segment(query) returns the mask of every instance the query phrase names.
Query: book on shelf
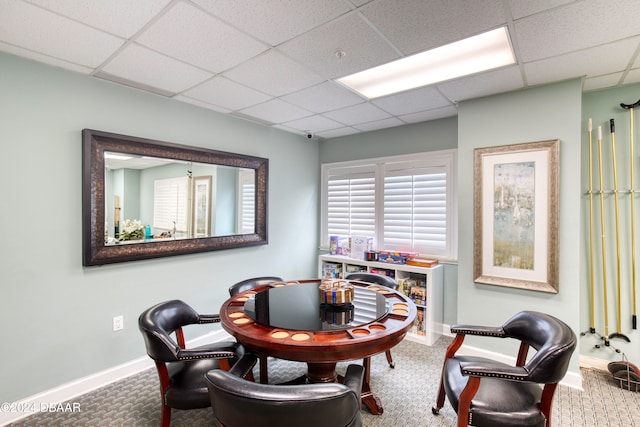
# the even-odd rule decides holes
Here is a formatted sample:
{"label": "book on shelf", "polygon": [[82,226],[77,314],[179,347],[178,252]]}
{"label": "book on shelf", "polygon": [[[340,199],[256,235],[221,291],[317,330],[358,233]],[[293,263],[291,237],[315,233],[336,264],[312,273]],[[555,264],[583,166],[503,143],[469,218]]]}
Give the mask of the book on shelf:
{"label": "book on shelf", "polygon": [[436,259],[418,258],[409,258],[405,261],[407,265],[417,266],[421,267],[430,268],[435,266],[438,265],[438,260]]}
{"label": "book on shelf", "polygon": [[410,331],[411,332],[417,335],[424,336],[425,334],[424,311],[425,309],[422,307],[417,307],[417,315],[411,328]]}
{"label": "book on shelf", "polygon": [[426,305],[426,288],[425,288],[421,286],[411,286],[409,294],[409,298],[413,300],[416,305]]}
{"label": "book on shelf", "polygon": [[326,262],[328,263],[323,263],[322,268],[323,274],[323,278],[341,278],[342,276],[342,264],[334,263]]}
{"label": "book on shelf", "polygon": [[351,236],[349,239],[349,252],[351,257],[355,259],[364,260],[365,258],[365,252],[371,250],[373,243],[373,238],[364,236]]}
{"label": "book on shelf", "polygon": [[347,264],[345,267],[345,272],[348,273],[356,273],[365,272],[367,271],[366,266],[362,266]]}

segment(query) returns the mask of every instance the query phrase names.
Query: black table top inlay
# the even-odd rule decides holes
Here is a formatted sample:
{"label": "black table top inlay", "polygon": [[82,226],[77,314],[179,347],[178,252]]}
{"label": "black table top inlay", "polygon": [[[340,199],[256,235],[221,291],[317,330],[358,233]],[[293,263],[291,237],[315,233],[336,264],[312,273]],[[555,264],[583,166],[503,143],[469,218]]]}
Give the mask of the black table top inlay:
{"label": "black table top inlay", "polygon": [[293,330],[316,331],[336,329],[345,329],[370,323],[384,316],[389,310],[386,298],[381,294],[373,290],[358,286],[354,286],[354,300],[352,304],[337,306],[330,306],[320,303],[318,283],[304,283],[271,288],[253,296],[244,304],[244,310],[248,317],[266,326]]}

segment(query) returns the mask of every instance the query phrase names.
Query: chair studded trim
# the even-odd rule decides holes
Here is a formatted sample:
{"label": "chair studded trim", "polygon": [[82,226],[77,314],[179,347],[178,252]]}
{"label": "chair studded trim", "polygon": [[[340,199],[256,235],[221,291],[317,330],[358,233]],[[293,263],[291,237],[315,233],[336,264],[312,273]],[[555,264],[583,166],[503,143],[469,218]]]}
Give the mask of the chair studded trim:
{"label": "chair studded trim", "polygon": [[225,359],[230,359],[234,357],[236,353],[230,352],[222,352],[218,353],[211,353],[200,355],[182,356],[178,356],[177,360],[182,361],[192,360],[199,359],[209,359],[213,358],[218,359],[222,358]]}

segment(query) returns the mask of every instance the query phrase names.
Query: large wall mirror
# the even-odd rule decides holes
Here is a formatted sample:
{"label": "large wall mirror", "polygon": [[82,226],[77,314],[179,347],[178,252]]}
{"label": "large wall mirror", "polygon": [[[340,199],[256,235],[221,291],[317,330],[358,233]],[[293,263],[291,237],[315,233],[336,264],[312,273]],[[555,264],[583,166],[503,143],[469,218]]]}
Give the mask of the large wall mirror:
{"label": "large wall mirror", "polygon": [[93,130],[83,129],[83,265],[88,266],[265,244],[267,243],[267,199],[268,159],[175,144]]}

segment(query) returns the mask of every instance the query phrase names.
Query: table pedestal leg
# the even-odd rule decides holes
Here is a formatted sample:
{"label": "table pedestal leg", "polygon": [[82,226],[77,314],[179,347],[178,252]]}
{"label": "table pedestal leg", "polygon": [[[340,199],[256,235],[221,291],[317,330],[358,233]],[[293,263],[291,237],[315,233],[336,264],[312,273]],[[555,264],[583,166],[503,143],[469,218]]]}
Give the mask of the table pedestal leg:
{"label": "table pedestal leg", "polygon": [[372,393],[370,386],[370,370],[371,360],[369,356],[363,360],[364,371],[364,375],[361,396],[361,401],[369,410],[372,414],[377,415],[381,415],[383,412],[383,408],[380,400],[377,396]]}
{"label": "table pedestal leg", "polygon": [[330,362],[328,363],[308,363],[307,379],[311,383],[318,383],[337,382],[336,362]]}

